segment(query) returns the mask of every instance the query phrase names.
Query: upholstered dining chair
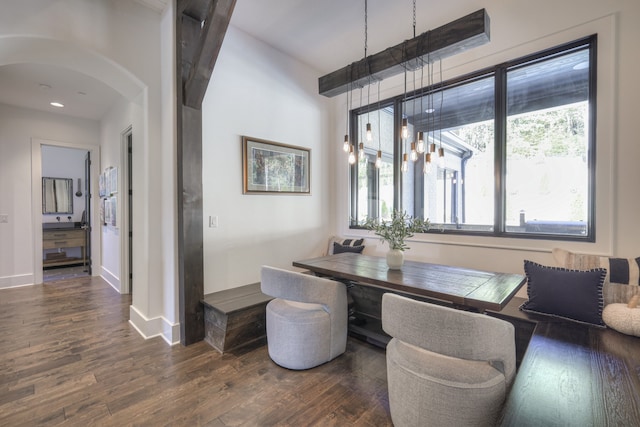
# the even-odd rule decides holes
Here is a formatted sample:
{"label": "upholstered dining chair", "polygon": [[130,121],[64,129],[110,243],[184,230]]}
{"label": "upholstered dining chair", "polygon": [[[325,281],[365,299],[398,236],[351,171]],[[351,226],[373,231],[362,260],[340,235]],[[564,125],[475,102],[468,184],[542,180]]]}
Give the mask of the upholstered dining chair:
{"label": "upholstered dining chair", "polygon": [[347,310],[347,296],[345,284],[338,282],[306,274],[276,268],[263,265],[261,273],[261,288],[262,292],[275,298],[268,303],[266,310],[267,343],[269,356],[275,363],[283,367],[296,370],[309,369],[329,361],[344,353],[346,347],[348,319]]}
{"label": "upholstered dining chair", "polygon": [[495,425],[515,375],[515,344],[514,327],[508,322],[482,314],[463,311],[415,300],[387,292],[382,298],[382,325],[385,332],[392,336],[386,350],[389,403],[392,420],[396,427],[411,426],[491,426]]}

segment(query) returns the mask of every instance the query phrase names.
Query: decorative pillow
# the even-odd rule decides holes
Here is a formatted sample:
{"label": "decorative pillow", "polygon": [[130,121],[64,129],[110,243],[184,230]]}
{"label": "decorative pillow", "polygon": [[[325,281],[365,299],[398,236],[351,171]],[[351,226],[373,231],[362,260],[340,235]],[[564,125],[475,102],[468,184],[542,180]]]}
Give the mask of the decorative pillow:
{"label": "decorative pillow", "polygon": [[596,268],[604,268],[608,270],[603,289],[603,296],[605,305],[613,303],[625,303],[634,295],[640,294],[640,257],[627,259],[623,258],[612,258],[571,252],[563,249],[555,248],[551,250],[557,265],[568,269],[585,270]]}
{"label": "decorative pillow", "polygon": [[604,268],[608,270],[607,279],[608,282],[628,285],[640,285],[640,257],[627,259],[623,258],[604,257],[593,255],[575,253],[555,247],[552,251],[554,257],[559,266],[570,269],[583,270],[598,268]]}
{"label": "decorative pillow", "polygon": [[334,243],[337,243],[342,246],[348,246],[353,247],[362,246],[364,249],[364,239],[349,239],[342,237],[334,236],[329,239],[329,245],[328,249],[327,254],[330,255],[334,254]]}
{"label": "decorative pillow", "polygon": [[620,303],[614,303],[606,306],[603,311],[603,319],[607,326],[619,332],[629,335],[640,337],[640,308],[634,308],[630,307],[626,304]]}
{"label": "decorative pillow", "polygon": [[603,304],[602,289],[606,273],[605,269],[598,268],[585,271],[571,270],[563,268],[544,266],[525,259],[524,268],[527,279],[527,285],[528,301],[521,305],[520,309],[527,312],[549,315],[600,327],[604,327],[602,316]]}
{"label": "decorative pillow", "polygon": [[343,245],[336,242],[334,242],[333,247],[333,254],[338,254],[347,252],[356,253],[361,253],[364,249],[364,245],[357,246]]}

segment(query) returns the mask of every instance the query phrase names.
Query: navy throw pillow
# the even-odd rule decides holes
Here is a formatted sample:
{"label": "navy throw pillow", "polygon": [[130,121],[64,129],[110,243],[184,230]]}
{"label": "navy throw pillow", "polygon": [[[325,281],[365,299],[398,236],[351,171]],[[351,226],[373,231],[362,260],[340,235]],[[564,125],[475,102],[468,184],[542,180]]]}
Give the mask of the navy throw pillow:
{"label": "navy throw pillow", "polygon": [[602,289],[607,272],[607,269],[600,268],[584,271],[544,266],[525,259],[524,268],[527,279],[527,285],[528,301],[521,305],[520,309],[527,312],[549,315],[592,325],[604,327],[602,319],[603,302]]}
{"label": "navy throw pillow", "polygon": [[336,242],[334,242],[333,250],[333,254],[337,254],[349,252],[354,253],[362,253],[365,246],[364,245],[356,246],[346,245],[342,245]]}

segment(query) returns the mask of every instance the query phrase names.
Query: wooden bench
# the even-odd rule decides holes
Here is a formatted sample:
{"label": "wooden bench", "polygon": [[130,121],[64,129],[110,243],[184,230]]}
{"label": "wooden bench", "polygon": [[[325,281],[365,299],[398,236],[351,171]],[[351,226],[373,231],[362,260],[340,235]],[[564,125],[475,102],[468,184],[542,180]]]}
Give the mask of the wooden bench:
{"label": "wooden bench", "polygon": [[266,339],[266,305],[273,298],[262,293],[260,289],[260,283],[252,284],[205,295],[202,301],[205,313],[205,341],[222,353],[233,350],[262,339]]}
{"label": "wooden bench", "polygon": [[598,328],[547,316],[528,314],[517,309],[524,299],[515,297],[501,312],[488,312],[488,314],[511,322],[516,328],[516,346],[517,356],[522,356],[514,384],[507,398],[500,425],[507,426],[588,426],[614,425],[635,426],[640,425],[640,338],[622,334],[610,329]]}

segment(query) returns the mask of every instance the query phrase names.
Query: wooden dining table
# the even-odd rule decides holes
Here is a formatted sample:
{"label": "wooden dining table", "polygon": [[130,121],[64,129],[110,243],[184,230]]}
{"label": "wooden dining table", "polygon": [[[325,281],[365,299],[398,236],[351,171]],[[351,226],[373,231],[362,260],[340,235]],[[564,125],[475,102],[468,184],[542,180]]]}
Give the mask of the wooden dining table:
{"label": "wooden dining table", "polygon": [[494,272],[407,260],[399,271],[388,269],[385,258],[354,253],[342,253],[322,257],[292,262],[293,266],[309,270],[317,275],[379,288],[384,290],[438,300],[473,309],[482,312],[486,310],[499,311],[504,308],[526,280],[525,275]]}
{"label": "wooden dining table", "polygon": [[349,327],[350,334],[384,348],[391,338],[384,332],[381,323],[382,296],[386,292],[392,292],[429,302],[446,305],[456,308],[481,312],[488,310],[498,312],[506,306],[526,280],[525,275],[493,272],[407,260],[400,270],[392,270],[387,266],[385,258],[354,253],[343,253],[293,262],[293,266],[305,269],[317,275],[341,281],[346,284],[351,301]]}

